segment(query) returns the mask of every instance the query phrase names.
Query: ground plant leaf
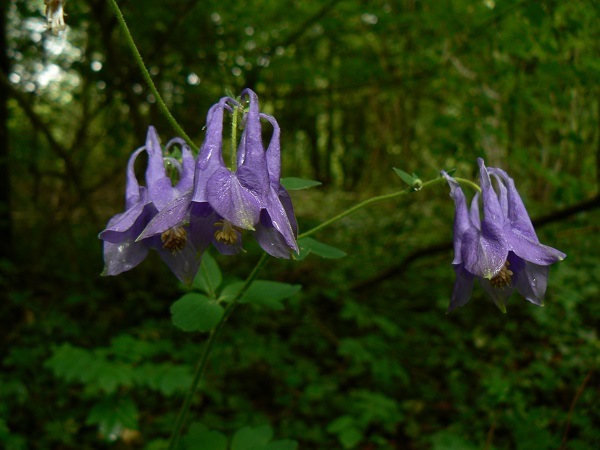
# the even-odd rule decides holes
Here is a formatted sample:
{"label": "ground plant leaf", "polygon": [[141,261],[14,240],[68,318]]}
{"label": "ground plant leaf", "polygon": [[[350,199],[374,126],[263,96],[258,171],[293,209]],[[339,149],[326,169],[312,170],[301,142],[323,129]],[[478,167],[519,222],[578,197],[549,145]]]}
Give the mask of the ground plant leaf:
{"label": "ground plant leaf", "polygon": [[137,429],[137,422],[138,410],[132,399],[128,398],[119,398],[109,397],[102,400],[91,409],[85,422],[90,425],[97,425],[99,434],[104,439],[110,442],[113,442],[120,438],[125,429]]}
{"label": "ground plant leaf", "polygon": [[227,450],[227,437],[222,433],[218,431],[210,429],[202,424],[195,423],[191,425],[189,430],[182,440],[185,450]]}

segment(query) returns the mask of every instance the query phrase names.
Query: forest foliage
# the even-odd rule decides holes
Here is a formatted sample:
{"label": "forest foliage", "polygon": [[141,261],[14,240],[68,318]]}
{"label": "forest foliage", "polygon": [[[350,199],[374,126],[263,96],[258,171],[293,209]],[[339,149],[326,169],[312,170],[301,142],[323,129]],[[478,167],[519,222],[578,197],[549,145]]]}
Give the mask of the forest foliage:
{"label": "forest foliage", "polygon": [[[600,449],[599,230],[600,208],[600,3],[595,0],[456,0],[421,2],[415,0],[250,2],[129,0],[118,2],[157,88],[178,122],[198,146],[203,140],[207,109],[226,93],[251,88],[258,94],[264,111],[277,117],[282,130],[282,173],[292,185],[297,178],[318,180],[322,185],[291,192],[301,232],[368,197],[406,188],[393,167],[426,181],[451,168],[458,177],[477,179],[476,157],[507,171],[516,182],[542,241],[567,253],[567,259],[551,268],[544,309],[513,295],[503,316],[477,286],[469,305],[445,315],[454,282],[451,239],[454,207],[445,184],[361,210],[305,241],[297,261],[268,261],[263,279],[226,324],[194,401],[182,449],[291,450],[295,448],[392,449]],[[67,1],[67,29],[56,36],[46,30],[43,0],[3,1],[2,32],[6,44],[0,71],[2,192],[0,220],[5,241],[0,248],[0,288],[6,295],[1,302],[0,447],[8,449],[164,448],[207,334],[220,312],[210,301],[212,290],[222,296],[246,275],[261,254],[258,245],[249,243],[244,254],[232,258],[212,253],[204,258],[207,270],[189,289],[179,284],[154,253],[136,269],[116,277],[102,277],[102,246],[97,236],[111,216],[123,210],[126,159],[143,144],[149,124],[155,126],[164,143],[176,135],[148,89],[106,0]],[[189,319],[189,296],[207,298],[200,324]]]}

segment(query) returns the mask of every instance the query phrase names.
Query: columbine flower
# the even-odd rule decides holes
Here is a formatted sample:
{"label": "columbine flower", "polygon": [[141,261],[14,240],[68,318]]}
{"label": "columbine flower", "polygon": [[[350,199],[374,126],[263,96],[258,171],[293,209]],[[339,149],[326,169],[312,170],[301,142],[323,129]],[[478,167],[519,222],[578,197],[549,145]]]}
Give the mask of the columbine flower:
{"label": "columbine flower", "polygon": [[[450,194],[455,203],[454,238],[454,248],[455,254],[453,265],[457,276],[449,311],[466,304],[469,300],[472,290],[474,279],[478,279],[481,285],[501,311],[506,312],[505,306],[514,289],[529,301],[542,307],[548,278],[548,266],[565,258],[565,254],[553,248],[540,243],[524,205],[515,187],[514,182],[503,170],[485,167],[483,160],[479,158],[481,192],[484,219],[480,219],[479,206],[479,193],[475,194],[469,210],[464,195],[458,182],[442,171],[452,190]],[[490,174],[497,180],[498,192],[493,189]]]}
{"label": "columbine flower", "polygon": [[[232,254],[241,251],[241,230],[250,230],[263,249],[274,257],[290,258],[293,251],[298,252],[296,240],[297,226],[288,192],[280,184],[280,161],[279,126],[274,118],[259,112],[257,95],[247,88],[241,95],[249,97],[249,109],[244,118],[244,128],[237,151],[236,168],[229,168],[225,165],[222,154],[223,115],[225,110],[232,111],[240,105],[228,96],[223,98],[210,109],[207,117],[206,134],[196,165],[194,188],[173,202],[154,218],[138,239],[143,239],[161,233],[166,229],[176,226],[187,227],[196,248],[202,252],[212,242],[221,253]],[[273,125],[273,133],[266,152],[262,142],[261,118],[268,120]]]}
{"label": "columbine flower", "polygon": [[47,29],[51,29],[53,34],[56,35],[61,31],[66,30],[66,25],[64,21],[64,5],[66,4],[66,0],[44,0],[45,6],[46,4],[45,14],[47,18]]}
{"label": "columbine flower", "polygon": [[[146,257],[150,248],[156,249],[173,273],[184,283],[190,283],[199,267],[199,260],[192,242],[188,239],[186,230],[182,227],[173,227],[165,230],[159,235],[136,241],[136,239],[154,216],[168,204],[187,190],[191,189],[195,162],[191,151],[181,138],[175,138],[167,144],[167,151],[175,144],[181,145],[182,164],[173,158],[164,158],[155,128],[149,127],[145,146],[135,151],[130,158],[127,170],[127,178],[125,212],[111,218],[106,228],[98,237],[104,241],[104,251],[105,267],[103,275],[115,275],[134,268]],[[139,154],[146,151],[148,155],[148,164],[146,172],[146,187],[139,185],[134,172],[134,163]],[[165,169],[165,159],[175,167],[179,180],[174,187]]]}

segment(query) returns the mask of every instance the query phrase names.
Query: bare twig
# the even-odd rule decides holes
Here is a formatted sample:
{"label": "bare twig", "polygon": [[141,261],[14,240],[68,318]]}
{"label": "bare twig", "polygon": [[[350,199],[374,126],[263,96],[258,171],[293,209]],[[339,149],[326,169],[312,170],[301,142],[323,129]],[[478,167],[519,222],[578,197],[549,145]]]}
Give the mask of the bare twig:
{"label": "bare twig", "polygon": [[566,446],[568,438],[568,434],[570,427],[575,406],[585,387],[589,381],[593,372],[593,369],[590,370],[585,378],[578,388],[576,393],[573,399],[569,410],[568,417],[563,436],[560,449],[562,450],[566,449]]}
{"label": "bare twig", "polygon": [[493,417],[493,420],[487,435],[485,444],[484,449],[484,450],[488,450],[491,448],[491,444],[492,444],[495,431],[497,422],[497,417],[495,412],[492,413]]}

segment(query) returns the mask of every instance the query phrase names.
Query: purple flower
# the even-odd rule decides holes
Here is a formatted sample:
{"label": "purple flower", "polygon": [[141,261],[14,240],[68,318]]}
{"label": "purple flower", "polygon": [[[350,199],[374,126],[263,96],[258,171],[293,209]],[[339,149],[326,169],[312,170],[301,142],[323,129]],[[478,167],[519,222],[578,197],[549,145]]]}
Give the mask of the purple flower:
{"label": "purple flower", "polygon": [[[196,164],[194,187],[171,203],[149,223],[138,239],[143,239],[159,234],[173,227],[183,227],[189,230],[190,237],[196,248],[202,252],[212,243],[223,254],[235,254],[242,250],[241,233],[244,229],[251,231],[262,248],[274,257],[290,258],[293,251],[298,252],[296,240],[297,226],[290,197],[280,183],[280,130],[275,118],[259,112],[257,95],[247,88],[241,95],[249,97],[249,109],[243,120],[244,128],[236,154],[235,167],[226,167],[223,157],[223,125],[224,111],[234,112],[240,105],[232,98],[224,97],[208,111],[206,133]],[[261,118],[271,122],[273,133],[267,149],[263,147]]]}
{"label": "purple flower", "polygon": [[[184,228],[178,227],[167,230],[159,235],[140,240],[136,240],[148,223],[174,199],[179,197],[192,186],[195,161],[190,149],[181,138],[172,139],[166,146],[167,152],[174,144],[181,145],[182,164],[170,157],[164,158],[156,130],[151,126],[148,130],[145,146],[140,148],[133,153],[128,163],[127,172],[125,212],[118,214],[110,219],[105,230],[100,233],[99,238],[103,240],[105,267],[102,275],[116,275],[133,268],[145,259],[150,248],[155,249],[176,276],[184,283],[191,282],[199,266],[199,260],[196,256],[196,251]],[[144,150],[148,155],[148,163],[146,173],[146,187],[139,185],[134,172],[134,165],[137,158]],[[174,187],[165,169],[165,159],[175,166],[179,180]]]}
{"label": "purple flower", "polygon": [[[540,243],[524,205],[515,187],[514,182],[503,170],[485,167],[483,159],[479,158],[481,194],[483,209],[483,219],[480,219],[479,204],[479,192],[475,195],[468,210],[465,197],[458,182],[442,171],[452,190],[450,194],[455,203],[454,236],[454,246],[455,256],[452,264],[457,276],[451,301],[449,311],[466,304],[469,300],[472,291],[474,279],[478,279],[483,288],[502,312],[506,312],[506,304],[510,296],[515,289],[530,302],[542,307],[548,279],[548,266],[565,258],[565,254],[553,248]],[[490,174],[497,182],[497,191],[493,188]]]}

